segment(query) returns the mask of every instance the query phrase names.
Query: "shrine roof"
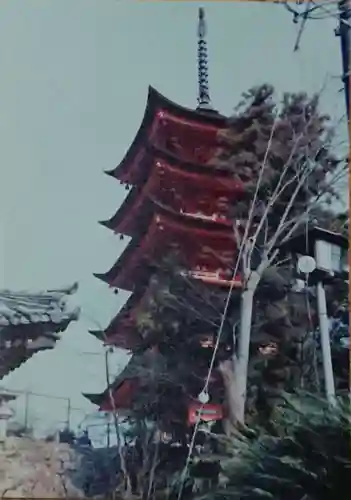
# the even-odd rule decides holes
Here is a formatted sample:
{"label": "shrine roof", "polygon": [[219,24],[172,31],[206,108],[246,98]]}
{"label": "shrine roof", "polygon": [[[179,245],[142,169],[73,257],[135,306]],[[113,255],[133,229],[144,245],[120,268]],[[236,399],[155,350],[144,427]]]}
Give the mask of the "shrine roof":
{"label": "shrine roof", "polygon": [[[309,225],[306,231],[305,227],[300,227],[295,231],[291,237],[278,244],[281,251],[297,252],[306,251],[310,254],[314,254],[314,245],[317,240],[321,240],[340,247],[345,250],[347,250],[349,246],[349,239],[345,236],[343,234],[334,232],[315,225]],[[308,243],[308,248],[306,248],[306,243]]]}
{"label": "shrine roof", "polygon": [[63,324],[65,329],[68,322],[78,319],[79,313],[79,308],[71,308],[67,297],[77,292],[78,285],[74,284],[73,286],[61,289],[48,290],[35,293],[24,291],[20,292],[16,292],[9,290],[0,290],[0,328],[3,327],[36,324],[44,323],[53,325],[53,330],[57,331],[57,327]]}
{"label": "shrine roof", "polygon": [[59,338],[58,334],[66,329],[71,321],[77,320],[79,316],[79,308],[70,306],[69,296],[77,292],[78,284],[66,288],[43,291],[35,293],[24,291],[16,292],[9,290],[0,290],[0,339],[2,344],[0,370],[0,379],[19,367],[36,353],[45,350],[54,348],[56,342]]}

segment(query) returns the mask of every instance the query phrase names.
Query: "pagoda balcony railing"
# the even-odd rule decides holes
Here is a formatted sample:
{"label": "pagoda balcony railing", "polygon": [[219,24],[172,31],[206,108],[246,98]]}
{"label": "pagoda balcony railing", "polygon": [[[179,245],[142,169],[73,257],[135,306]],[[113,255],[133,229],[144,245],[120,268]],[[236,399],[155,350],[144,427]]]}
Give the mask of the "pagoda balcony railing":
{"label": "pagoda balcony railing", "polygon": [[188,271],[182,271],[181,274],[182,276],[199,280],[209,284],[216,284],[218,285],[231,286],[233,283],[235,287],[240,288],[242,284],[241,279],[237,276],[233,278],[229,279],[223,275],[225,271],[221,270],[214,271],[198,270],[192,270]]}
{"label": "pagoda balcony railing", "polygon": [[210,214],[212,215],[207,215],[204,213],[199,211],[197,212],[189,212],[183,210],[183,209],[179,209],[181,214],[191,218],[203,220],[207,221],[211,221],[223,223],[228,225],[232,225],[229,219],[224,215],[216,213]]}

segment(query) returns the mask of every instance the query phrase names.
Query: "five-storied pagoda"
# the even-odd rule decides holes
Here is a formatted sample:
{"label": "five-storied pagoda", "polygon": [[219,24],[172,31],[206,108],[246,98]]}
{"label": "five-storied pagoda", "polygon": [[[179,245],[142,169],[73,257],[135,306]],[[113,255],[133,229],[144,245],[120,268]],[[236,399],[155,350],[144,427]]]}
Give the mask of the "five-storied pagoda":
{"label": "five-storied pagoda", "polygon": [[[212,108],[208,83],[208,67],[204,12],[200,8],[198,31],[198,108],[189,109],[172,102],[150,87],[144,116],[139,131],[121,163],[107,174],[131,188],[123,204],[111,219],[102,223],[117,234],[129,236],[132,240],[118,260],[107,273],[95,275],[113,288],[131,292],[129,299],[105,331],[92,333],[107,344],[129,350],[132,354],[129,364],[103,394],[84,394],[103,411],[115,410],[123,414],[134,410],[138,400],[149,418],[157,419],[158,424],[170,433],[177,427],[184,430],[194,424],[199,406],[197,397],[204,385],[228,290],[234,290],[234,297],[240,295],[241,284],[239,275],[232,277],[237,251],[229,210],[233,203],[244,194],[244,181],[233,176],[232,172],[218,166],[213,160],[220,147],[219,135],[227,126],[227,119]],[[157,332],[141,327],[140,318],[151,309],[155,310],[154,284],[160,283],[161,265],[167,255],[177,255],[178,282],[181,277],[186,285],[180,295],[195,312],[186,325],[168,308],[163,309],[164,324]],[[203,420],[221,420],[224,414],[221,376],[215,368],[208,386],[209,400],[203,410]],[[206,316],[211,308],[207,300],[213,293],[222,298],[211,319]],[[172,329],[170,323],[182,323],[181,327]],[[194,289],[200,297],[196,303]],[[150,372],[155,375],[150,383]],[[177,378],[172,375],[178,370]]]}

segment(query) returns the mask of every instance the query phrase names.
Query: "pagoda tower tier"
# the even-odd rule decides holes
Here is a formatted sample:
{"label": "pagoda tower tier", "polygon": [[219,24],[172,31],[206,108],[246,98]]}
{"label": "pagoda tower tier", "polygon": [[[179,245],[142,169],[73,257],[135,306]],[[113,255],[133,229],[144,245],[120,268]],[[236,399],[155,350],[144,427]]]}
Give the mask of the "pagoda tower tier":
{"label": "pagoda tower tier", "polygon": [[149,286],[146,290],[139,288],[132,294],[130,296],[117,314],[110,323],[105,330],[90,330],[89,332],[106,345],[110,345],[124,349],[131,350],[138,346],[144,341],[138,330],[137,325],[137,316],[147,305],[150,295]]}
{"label": "pagoda tower tier", "polygon": [[[138,405],[144,405],[141,399],[145,398],[145,404],[148,404],[148,390],[155,391],[154,380],[155,364],[157,364],[157,353],[154,349],[153,351],[148,351],[140,355],[133,355],[127,366],[124,369],[117,377],[111,386],[101,393],[97,394],[91,394],[85,393],[84,396],[93,404],[98,406],[100,411],[110,412],[111,411],[118,411],[120,415],[126,415],[137,408]],[[169,377],[163,377],[163,381],[156,382],[157,385],[156,390],[159,394],[158,398],[159,404],[163,406],[163,417],[167,419],[172,414],[174,419],[177,420],[177,414],[180,408],[183,413],[191,403],[196,402],[197,397],[203,388],[207,373],[204,370],[202,373],[186,375],[181,382],[182,389],[179,393],[176,402],[172,406],[172,398],[168,397],[173,393],[176,386],[172,381],[172,373],[168,370]],[[212,402],[217,403],[221,403],[223,396],[223,388],[220,375],[216,370],[211,377],[209,387],[209,392],[212,396]],[[151,402],[149,410],[151,414],[156,411],[155,404]],[[182,373],[186,373],[181,367]],[[150,385],[150,380],[154,381]]]}
{"label": "pagoda tower tier", "polygon": [[[184,281],[181,277],[181,292],[174,286],[169,287],[169,291],[174,298],[167,301],[168,308],[174,306],[182,315],[178,298],[181,293],[184,313],[188,315],[187,324],[187,330],[186,337],[193,336],[201,343],[203,336],[207,338],[207,342],[215,341],[215,337],[219,326],[218,312],[224,309],[228,291],[226,287],[219,289],[217,285],[201,284],[197,281],[190,279]],[[155,297],[153,291],[153,277],[145,289],[138,287],[110,323],[105,330],[93,330],[89,332],[106,345],[133,351],[155,345],[165,340],[160,334],[153,334],[143,331],[142,318],[149,312]],[[241,291],[241,282],[237,281],[232,292],[232,297],[228,311],[230,318],[234,316]],[[183,342],[183,336],[177,335],[177,338],[172,340]],[[189,310],[196,312],[189,317]]]}
{"label": "pagoda tower tier", "polygon": [[179,105],[171,101],[150,86],[148,93],[146,108],[142,122],[133,142],[121,163],[114,169],[106,173],[127,184],[136,185],[142,183],[145,178],[144,169],[145,160],[148,153],[148,146],[152,145],[158,149],[173,154],[179,160],[203,166],[210,170],[215,168],[210,161],[214,156],[219,147],[218,138],[218,132],[228,126],[226,118],[215,112],[196,111]]}
{"label": "pagoda tower tier", "polygon": [[119,209],[111,219],[100,223],[116,233],[124,234],[135,238],[142,230],[143,222],[153,209],[153,200],[179,213],[184,213],[194,217],[202,217],[230,227],[232,223],[229,216],[230,206],[244,194],[244,185],[242,181],[234,179],[232,173],[207,172],[195,165],[170,159],[168,155],[158,155],[150,158],[149,174],[142,185],[134,187],[129,193]]}
{"label": "pagoda tower tier", "polygon": [[171,252],[177,253],[184,263],[184,272],[188,272],[193,278],[215,283],[217,280],[230,285],[237,250],[237,246],[231,229],[221,227],[215,222],[169,211],[158,205],[157,210],[153,214],[146,231],[140,238],[136,238],[129,244],[116,263],[107,273],[94,275],[113,287],[119,288],[129,291],[133,291],[136,283],[139,286],[145,286],[154,270],[160,265],[162,258]]}

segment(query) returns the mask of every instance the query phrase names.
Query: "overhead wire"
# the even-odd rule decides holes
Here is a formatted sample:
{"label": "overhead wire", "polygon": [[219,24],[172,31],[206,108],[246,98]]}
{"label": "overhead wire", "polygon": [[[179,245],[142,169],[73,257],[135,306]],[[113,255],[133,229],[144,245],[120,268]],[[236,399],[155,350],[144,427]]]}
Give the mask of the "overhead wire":
{"label": "overhead wire", "polygon": [[315,0],[310,0],[315,6],[316,8],[321,10],[325,12],[326,18],[331,17],[335,18],[336,20],[342,24],[346,25],[347,27],[351,28],[351,26],[350,22],[345,19],[340,18],[339,15],[339,9],[338,2],[330,2],[330,4],[334,4],[337,6],[337,10],[335,13],[328,8],[324,6],[322,2],[317,3]]}
{"label": "overhead wire", "polygon": [[[207,391],[210,379],[214,365],[222,331],[230,302],[231,297],[233,290],[233,284],[232,284],[228,293],[227,298],[218,333],[205,384],[202,392],[206,393]],[[264,168],[261,168],[258,180],[256,184],[256,188],[254,197],[245,229],[244,237],[241,243],[237,260],[234,272],[234,277],[238,269],[246,241],[251,223],[252,216],[255,208],[256,201],[262,178]],[[195,443],[196,436],[201,420],[201,411],[203,410],[204,404],[203,404],[199,411],[197,420],[194,429],[185,466],[181,478],[181,482],[178,494],[178,500],[180,500],[182,493]],[[302,29],[299,30],[297,42],[301,39],[301,35],[308,19],[308,13],[307,8],[303,14],[303,24]],[[272,132],[266,151],[266,157],[267,157],[271,144],[274,130],[272,128]],[[306,246],[308,243],[308,233],[306,229]],[[315,5],[314,10],[321,6]],[[310,0],[307,4],[315,3]],[[279,114],[278,112],[276,118],[278,118]],[[308,219],[305,224],[308,225]],[[331,15],[328,10],[328,15]],[[310,307],[310,303],[309,305],[306,307]]]}
{"label": "overhead wire", "polygon": [[[280,117],[281,109],[277,107],[269,139],[255,188],[254,196],[250,208],[239,250],[237,257],[232,280],[227,296],[218,332],[205,383],[202,392],[207,393],[208,388],[220,343],[222,333],[234,288],[234,280],[240,266],[242,255],[246,246],[257,199],[268,157],[271,147],[275,130]],[[197,434],[201,420],[201,414],[205,405],[203,403],[199,410],[196,422],[194,428],[184,469],[181,475],[181,480],[178,493],[178,500],[182,499],[181,498],[187,474],[194,448]]]}

